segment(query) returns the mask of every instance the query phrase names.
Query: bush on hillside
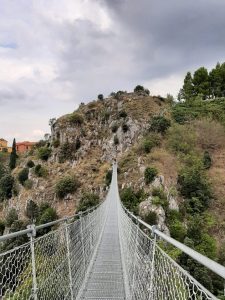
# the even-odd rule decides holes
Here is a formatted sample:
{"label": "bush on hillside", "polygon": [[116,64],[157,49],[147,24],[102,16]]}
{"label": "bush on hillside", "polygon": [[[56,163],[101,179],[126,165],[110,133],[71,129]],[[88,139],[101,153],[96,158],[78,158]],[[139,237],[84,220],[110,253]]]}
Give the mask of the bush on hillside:
{"label": "bush on hillside", "polygon": [[40,147],[38,150],[38,158],[44,161],[47,161],[51,154],[51,149],[47,147]]}
{"label": "bush on hillside", "polygon": [[37,204],[33,200],[29,200],[26,207],[25,213],[28,218],[33,221],[35,218],[36,220],[39,215],[39,208]]}
{"label": "bush on hillside", "polygon": [[11,208],[6,216],[5,222],[7,227],[10,227],[13,223],[13,222],[18,220],[18,216],[17,212],[15,208]]}
{"label": "bush on hillside", "polygon": [[120,110],[118,114],[120,118],[126,118],[127,116],[127,114],[125,110],[121,110],[121,112]]}
{"label": "bush on hillside", "polygon": [[54,221],[58,219],[58,216],[55,209],[51,207],[47,207],[39,217],[38,220],[38,224],[44,224]]}
{"label": "bush on hillside", "polygon": [[168,140],[167,144],[169,148],[175,152],[186,154],[190,153],[194,148],[196,144],[196,134],[193,129],[193,128],[187,125],[176,125],[171,127],[168,131]]}
{"label": "bush on hillside", "polygon": [[67,141],[60,146],[59,151],[59,162],[63,163],[63,162],[67,160],[71,160],[74,156],[74,155],[81,145],[81,143],[79,139],[74,143],[70,143]]}
{"label": "bush on hillside", "polygon": [[100,101],[104,100],[104,98],[103,94],[99,94],[98,96],[98,100],[102,100]]}
{"label": "bush on hillside", "polygon": [[70,114],[68,120],[69,118],[69,122],[72,124],[80,126],[84,123],[84,119],[82,115],[78,113],[74,112],[75,113]]}
{"label": "bush on hillside", "polygon": [[185,227],[182,222],[178,220],[174,220],[174,222],[170,224],[169,228],[171,237],[181,242],[183,242],[186,236],[187,232],[186,228]]}
{"label": "bush on hillside", "polygon": [[160,144],[160,140],[158,136],[156,135],[149,135],[151,136],[146,136],[141,142],[140,149],[141,151],[147,154],[151,152],[152,149]]}
{"label": "bush on hillside", "polygon": [[94,193],[86,193],[84,194],[83,194],[78,207],[78,211],[83,211],[87,210],[87,209],[92,207],[98,205],[100,201],[100,199],[98,195]]}
{"label": "bush on hillside", "polygon": [[156,213],[157,212],[151,211],[144,217],[144,221],[150,225],[157,225],[158,221],[158,217]]}
{"label": "bush on hillside", "polygon": [[29,169],[27,168],[25,168],[21,170],[18,174],[18,180],[20,183],[20,184],[24,185],[25,182],[28,178],[29,173]]}
{"label": "bush on hillside", "polygon": [[158,173],[157,169],[153,167],[148,167],[145,169],[144,176],[146,185],[147,184],[149,184],[154,181],[154,180]]}
{"label": "bush on hillside", "polygon": [[139,85],[138,85],[134,88],[134,92],[144,92],[145,90],[143,86]]}
{"label": "bush on hillside", "polygon": [[129,187],[130,188],[125,188],[120,191],[120,197],[122,202],[128,210],[129,210],[135,213],[136,215],[138,212],[138,204],[146,198],[146,196],[143,190],[141,189],[136,192],[131,188]]}
{"label": "bush on hillside", "polygon": [[35,165],[33,161],[31,160],[30,159],[27,163],[27,167],[29,168],[33,168]]}
{"label": "bush on hillside", "polygon": [[74,193],[78,188],[80,185],[79,181],[74,177],[70,176],[65,176],[65,177],[61,179],[57,182],[55,186],[55,190],[57,197],[61,199],[65,197],[66,195],[70,193]]}
{"label": "bush on hillside", "polygon": [[205,169],[209,169],[211,167],[212,163],[212,159],[210,153],[207,151],[204,152],[203,160],[203,164]]}
{"label": "bush on hillside", "polygon": [[150,130],[156,132],[164,134],[166,131],[171,125],[171,124],[170,120],[167,119],[163,116],[156,116],[152,118],[150,122]]}
{"label": "bush on hillside", "polygon": [[[198,198],[201,203],[202,206],[205,210],[209,205],[210,201],[212,197],[210,185],[204,173],[201,168],[197,165],[193,165],[193,166],[184,167],[179,173],[177,183],[178,181],[179,190],[182,196],[187,199],[193,199]],[[196,201],[192,203],[197,203]],[[198,206],[199,208],[199,203]],[[195,208],[194,206],[193,209]]]}
{"label": "bush on hillside", "polygon": [[54,139],[52,143],[52,144],[54,148],[58,148],[60,145],[60,140],[58,139]]}
{"label": "bush on hillside", "polygon": [[39,164],[35,166],[34,171],[35,175],[39,177],[46,177],[48,173],[47,169],[43,166],[40,164]]}
{"label": "bush on hillside", "polygon": [[23,185],[25,189],[29,190],[32,189],[33,185],[33,181],[31,179],[27,179],[24,183]]}
{"label": "bush on hillside", "polygon": [[0,201],[7,199],[10,199],[12,197],[14,184],[14,178],[10,175],[8,174],[4,176],[0,179]]}

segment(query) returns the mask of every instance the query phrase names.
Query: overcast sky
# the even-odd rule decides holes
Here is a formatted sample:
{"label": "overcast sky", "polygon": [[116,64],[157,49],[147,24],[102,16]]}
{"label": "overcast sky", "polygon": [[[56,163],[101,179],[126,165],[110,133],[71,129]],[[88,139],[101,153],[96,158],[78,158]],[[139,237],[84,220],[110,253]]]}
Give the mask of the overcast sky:
{"label": "overcast sky", "polygon": [[225,1],[215,0],[98,0],[0,0],[0,137],[6,138],[11,142],[14,136],[18,141],[27,140],[39,140],[45,133],[49,132],[48,123],[49,119],[75,110],[80,102],[85,102],[95,99],[100,92],[107,96],[111,91],[123,90],[131,91],[136,84],[141,84],[148,88],[152,94],[158,94],[165,95],[170,93],[176,96],[181,85],[185,73],[203,65],[210,68],[220,61],[225,61]]}

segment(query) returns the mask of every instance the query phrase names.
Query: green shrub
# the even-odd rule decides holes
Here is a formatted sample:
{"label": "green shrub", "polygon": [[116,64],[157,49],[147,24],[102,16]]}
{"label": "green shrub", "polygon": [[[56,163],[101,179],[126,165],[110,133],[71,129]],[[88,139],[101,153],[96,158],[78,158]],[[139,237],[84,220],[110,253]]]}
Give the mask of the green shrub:
{"label": "green shrub", "polygon": [[27,190],[32,189],[33,185],[33,181],[29,179],[28,179],[24,182],[23,186],[24,184],[24,186]]}
{"label": "green shrub", "polygon": [[29,200],[26,207],[25,213],[28,218],[33,221],[33,220],[37,218],[39,214],[39,208],[37,204],[33,200]]}
{"label": "green shrub", "polygon": [[51,149],[47,147],[40,147],[38,150],[38,158],[44,161],[47,161],[51,154]]}
{"label": "green shrub", "polygon": [[122,126],[122,130],[125,134],[129,129],[129,126],[125,123],[123,123]]}
{"label": "green shrub", "polygon": [[84,120],[83,116],[81,114],[77,113],[73,112],[75,113],[70,114],[69,117],[69,122],[72,124],[78,125],[79,126],[83,124]]}
{"label": "green shrub", "polygon": [[139,85],[138,85],[134,88],[134,92],[144,92],[145,90],[143,86]]}
{"label": "green shrub", "polygon": [[0,236],[3,235],[5,228],[5,224],[1,219],[0,221]]}
{"label": "green shrub", "polygon": [[3,176],[0,180],[0,200],[9,199],[12,197],[14,184],[14,178],[10,175],[6,174],[8,175]]}
{"label": "green shrub", "polygon": [[157,212],[151,211],[144,217],[144,221],[150,225],[156,225],[158,222],[158,217],[156,213]]}
{"label": "green shrub", "polygon": [[27,167],[29,168],[33,168],[35,165],[33,161],[31,160],[30,159],[27,163]]}
{"label": "green shrub", "polygon": [[57,214],[55,209],[51,207],[47,207],[39,217],[38,220],[38,224],[44,224],[57,220],[58,218]]}
{"label": "green shrub", "polygon": [[117,135],[114,135],[114,145],[118,145],[119,144],[119,140]]}
{"label": "green shrub", "polygon": [[10,209],[10,210],[7,215],[6,218],[5,223],[6,221],[6,226],[9,227],[13,224],[13,222],[18,220],[18,216],[17,212],[15,208],[14,208]]}
{"label": "green shrub", "polygon": [[48,173],[47,169],[40,164],[39,164],[35,166],[34,171],[35,175],[39,177],[46,177]]}
{"label": "green shrub", "polygon": [[103,94],[99,94],[98,96],[98,100],[102,100],[100,101],[104,100],[104,98]]}
{"label": "green shrub", "polygon": [[204,152],[203,160],[203,164],[205,169],[209,169],[211,167],[212,163],[212,159],[210,153],[207,151]]}
{"label": "green shrub", "polygon": [[25,168],[21,170],[18,174],[18,180],[20,183],[20,184],[24,185],[25,182],[28,178],[29,173],[29,169],[27,168]]}
{"label": "green shrub", "polygon": [[186,155],[190,153],[194,148],[196,144],[196,134],[193,130],[193,129],[188,126],[184,125],[176,125],[171,127],[168,131],[168,146],[175,152],[180,152]]}
{"label": "green shrub", "polygon": [[112,170],[108,170],[105,177],[105,182],[107,186],[109,186],[111,182],[112,178]]}
{"label": "green shrub", "polygon": [[116,133],[118,129],[118,125],[119,124],[115,123],[113,124],[111,129],[113,133]]}
{"label": "green shrub", "polygon": [[[192,199],[198,198],[202,205],[205,210],[209,205],[211,198],[212,198],[210,185],[205,175],[202,170],[198,165],[193,165],[195,166],[191,166],[185,167],[183,168],[178,175],[178,184],[181,195],[187,199]],[[196,204],[196,201],[192,202]],[[197,206],[199,207],[199,203]]]}
{"label": "green shrub", "polygon": [[118,112],[120,113],[118,114],[120,118],[126,118],[127,116],[127,115],[126,111],[123,110]]}
{"label": "green shrub", "polygon": [[122,202],[128,210],[129,210],[135,213],[136,215],[138,212],[138,205],[141,201],[145,200],[146,196],[145,192],[141,189],[136,192],[133,189],[129,187],[130,188],[125,188],[120,191],[120,197]]}
{"label": "green shrub", "polygon": [[154,187],[152,190],[152,196],[157,196],[161,199],[167,199],[167,197],[163,189],[161,188]]}
{"label": "green shrub", "polygon": [[147,154],[151,152],[152,149],[160,144],[160,140],[158,136],[156,135],[150,135],[152,136],[147,136],[142,140],[140,148],[143,152]]}
{"label": "green shrub", "polygon": [[172,239],[173,238],[181,242],[183,242],[185,237],[186,237],[187,231],[185,227],[182,222],[178,220],[174,220],[174,222],[170,224],[169,228]]}
{"label": "green shrub", "polygon": [[157,169],[153,167],[148,167],[145,169],[144,176],[146,185],[147,184],[148,184],[154,181],[154,180],[158,173]]}
{"label": "green shrub", "polygon": [[98,195],[94,193],[86,193],[84,194],[83,194],[78,207],[78,211],[84,211],[91,207],[98,205],[100,201],[100,199]]}
{"label": "green shrub", "polygon": [[157,206],[161,206],[165,209],[163,210],[167,210],[169,205],[168,201],[166,201],[168,200],[164,198],[160,198],[159,196],[154,196],[152,200],[152,204]]}
{"label": "green shrub", "polygon": [[58,198],[64,198],[67,194],[72,193],[73,193],[77,190],[80,185],[78,181],[75,177],[69,176],[65,176],[65,177],[61,179],[56,183],[55,190],[56,194]]}
{"label": "green shrub", "polygon": [[7,171],[6,173],[6,169],[4,165],[0,162],[0,180],[5,174],[6,176]]}
{"label": "green shrub", "polygon": [[70,143],[67,141],[60,146],[59,153],[59,160],[61,163],[67,160],[71,160],[74,156],[74,155],[81,145],[79,138],[75,143]]}
{"label": "green shrub", "polygon": [[155,116],[155,118],[154,116],[150,122],[150,130],[156,132],[158,132],[164,134],[167,129],[171,126],[171,124],[170,120],[169,120],[162,116]]}

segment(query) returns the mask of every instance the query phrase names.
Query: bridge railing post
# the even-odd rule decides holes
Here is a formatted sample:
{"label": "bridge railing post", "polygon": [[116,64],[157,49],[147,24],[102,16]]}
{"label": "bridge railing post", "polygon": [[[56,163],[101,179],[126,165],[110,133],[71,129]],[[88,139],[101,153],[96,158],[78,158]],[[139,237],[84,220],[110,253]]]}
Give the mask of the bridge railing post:
{"label": "bridge railing post", "polygon": [[30,240],[31,259],[32,273],[32,295],[34,300],[38,300],[37,295],[38,290],[37,283],[36,264],[35,257],[35,245],[34,245],[36,234],[36,228],[34,224],[26,226],[29,229],[31,229],[31,232],[27,234]]}
{"label": "bridge railing post", "polygon": [[67,224],[68,220],[67,218],[65,221],[65,231],[66,243],[67,257],[68,263],[69,279],[69,284],[71,296],[71,300],[75,299],[73,297],[73,283],[72,276],[71,261],[70,244],[70,240],[68,227],[69,225]]}
{"label": "bridge railing post", "polygon": [[157,227],[158,226],[153,225],[152,228],[152,255],[150,271],[151,277],[150,279],[149,294],[148,300],[152,300],[153,299],[152,295],[153,297],[153,284],[154,278],[155,262],[155,255],[156,245],[156,241],[157,237],[154,231]]}

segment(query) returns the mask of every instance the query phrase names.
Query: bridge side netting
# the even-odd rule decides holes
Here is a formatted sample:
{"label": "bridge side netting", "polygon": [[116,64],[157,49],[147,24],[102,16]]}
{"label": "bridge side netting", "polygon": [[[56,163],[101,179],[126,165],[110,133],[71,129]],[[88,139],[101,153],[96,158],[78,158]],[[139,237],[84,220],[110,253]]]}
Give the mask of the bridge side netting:
{"label": "bridge side netting", "polygon": [[40,237],[31,239],[28,243],[24,244],[6,252],[0,254],[0,300],[6,300],[12,299],[17,300],[39,299],[48,300],[75,299],[84,281],[87,271],[88,266],[95,250],[102,230],[105,216],[106,201],[95,210],[74,220],[72,223],[63,225],[59,228]]}
{"label": "bridge side netting", "polygon": [[129,297],[130,300],[165,300],[196,300],[217,299],[199,283],[187,272],[182,268],[161,249],[157,244],[155,238],[150,238],[148,233],[140,229],[126,213],[120,204],[119,209],[119,224],[122,254],[124,262],[124,271],[126,275],[128,289],[130,294]]}

